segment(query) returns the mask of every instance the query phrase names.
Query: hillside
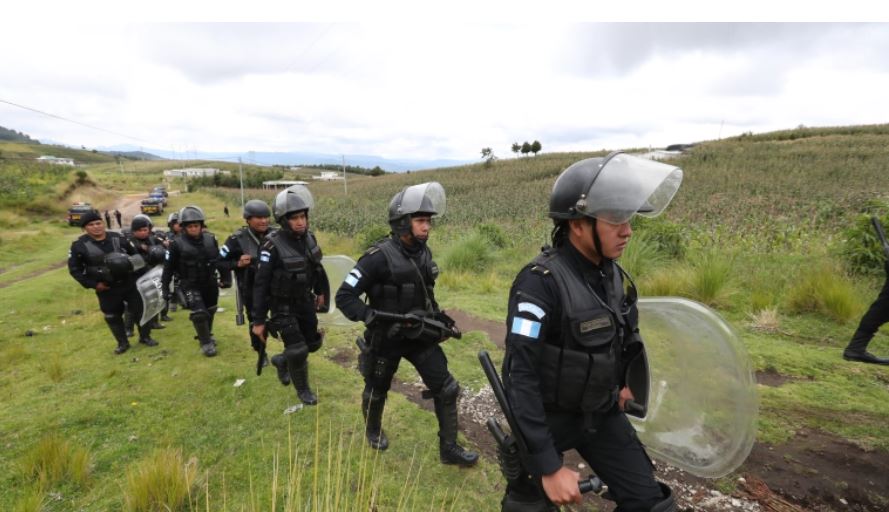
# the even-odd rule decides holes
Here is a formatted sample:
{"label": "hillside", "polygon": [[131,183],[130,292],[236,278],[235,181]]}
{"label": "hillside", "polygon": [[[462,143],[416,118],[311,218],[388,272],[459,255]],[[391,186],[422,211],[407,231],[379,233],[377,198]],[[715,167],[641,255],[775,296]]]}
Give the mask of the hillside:
{"label": "hillside", "polygon": [[[507,292],[516,273],[547,240],[551,223],[545,216],[549,192],[558,173],[577,159],[604,153],[552,154],[399,175],[350,176],[348,183],[309,183],[317,203],[309,218],[326,255],[360,256],[367,242],[385,234],[385,211],[391,196],[404,185],[439,180],[448,192],[448,212],[436,225],[430,244],[443,273],[436,283],[436,299],[459,319],[464,339],[443,344],[452,371],[461,384],[461,438],[484,455],[480,467],[466,471],[437,464],[434,420],[410,364],[400,367],[383,424],[393,446],[380,456],[363,451],[355,341],[363,327],[328,324],[324,348],[311,356],[311,378],[323,401],[317,408],[283,414],[296,401],[291,388],[282,388],[268,369],[258,378],[244,326],[235,326],[233,294],[223,289],[215,330],[221,355],[211,360],[200,356],[186,311],[179,310],[164,330],[155,332],[159,348],[136,347],[123,358],[111,355],[113,346],[92,293],[77,286],[62,268],[68,244],[80,232],[44,215],[29,219],[21,210],[34,195],[16,195],[17,203],[4,203],[18,190],[53,190],[54,169],[19,169],[14,188],[0,188],[0,239],[0,322],[8,336],[0,342],[0,389],[8,399],[0,402],[0,508],[8,510],[121,510],[138,490],[139,469],[162,467],[192,471],[191,494],[179,510],[298,510],[303,503],[315,510],[498,510],[503,483],[490,435],[479,418],[491,405],[475,355],[482,347],[500,361]],[[674,161],[685,170],[685,184],[662,218],[634,223],[634,238],[620,263],[632,273],[643,296],[684,296],[711,306],[727,320],[747,351],[758,382],[757,442],[750,457],[736,472],[715,481],[703,481],[658,462],[659,476],[676,488],[682,510],[883,511],[889,503],[889,370],[843,361],[840,354],[864,309],[882,285],[883,275],[853,274],[838,247],[864,251],[860,239],[846,239],[849,226],[858,226],[862,211],[885,213],[889,178],[883,170],[889,148],[889,124],[870,127],[805,128],[701,143]],[[125,162],[123,172],[113,160],[80,168],[95,185],[75,188],[105,201],[161,183],[162,161]],[[204,207],[210,229],[221,239],[241,225],[238,189],[205,187],[191,193],[183,180],[170,180],[171,211],[190,203]],[[32,465],[61,442],[80,469],[54,479]],[[880,332],[869,347],[875,354],[889,354],[889,335]],[[590,497],[579,510],[611,510],[612,504]],[[245,196],[271,199],[275,192],[250,189]],[[196,164],[236,170],[237,163],[202,162]],[[55,187],[68,187],[77,177],[65,173]],[[265,170],[244,165],[247,175]]]}

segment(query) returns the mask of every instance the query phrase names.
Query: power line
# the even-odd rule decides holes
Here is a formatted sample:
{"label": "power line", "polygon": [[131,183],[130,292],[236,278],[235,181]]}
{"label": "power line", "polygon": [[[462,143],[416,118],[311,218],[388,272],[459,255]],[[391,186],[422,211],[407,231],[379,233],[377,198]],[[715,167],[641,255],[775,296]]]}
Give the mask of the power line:
{"label": "power line", "polygon": [[151,142],[135,137],[121,133],[105,129],[70,119],[54,114],[46,112],[30,107],[5,100],[0,99],[0,103],[4,103],[15,107],[34,112],[39,114],[58,119],[75,124],[99,131],[123,137],[145,143],[152,144]]}

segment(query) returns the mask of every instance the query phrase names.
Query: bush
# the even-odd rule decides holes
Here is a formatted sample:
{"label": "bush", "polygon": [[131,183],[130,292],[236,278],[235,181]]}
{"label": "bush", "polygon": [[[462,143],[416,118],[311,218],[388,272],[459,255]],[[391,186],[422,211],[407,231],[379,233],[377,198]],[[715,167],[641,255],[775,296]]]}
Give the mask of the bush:
{"label": "bush", "polygon": [[638,216],[634,218],[634,229],[638,230],[637,238],[643,236],[651,243],[655,244],[657,249],[663,256],[678,259],[682,259],[685,255],[688,236],[684,227],[680,225],[667,220],[661,216],[653,219]]}
{"label": "bush", "polygon": [[[884,263],[886,259],[882,247],[871,222],[871,214],[861,214],[852,225],[843,231],[841,239],[835,250],[851,272],[858,274],[877,274],[882,272]],[[889,216],[878,216],[884,227],[889,226]]]}
{"label": "bush", "polygon": [[61,483],[73,483],[84,487],[89,479],[91,470],[89,452],[82,448],[73,445],[56,434],[50,434],[39,441],[21,460],[19,464],[21,472],[26,478],[33,479],[41,489],[46,489]]}
{"label": "bush", "polygon": [[788,308],[794,313],[813,312],[821,314],[841,323],[845,323],[857,317],[862,307],[857,294],[842,271],[834,265],[824,263],[807,270],[795,281],[795,285],[790,289],[787,296]]}
{"label": "bush", "polygon": [[709,251],[697,256],[692,262],[686,291],[689,297],[700,302],[713,306],[725,305],[732,293],[730,288],[732,267],[731,259],[715,251]]}
{"label": "bush", "polygon": [[675,265],[670,267],[663,267],[645,275],[637,281],[640,296],[652,297],[655,296],[681,296],[688,287],[689,272],[688,268],[684,266]]}
{"label": "bush", "polygon": [[657,242],[650,239],[645,233],[632,237],[619,261],[620,264],[632,277],[643,276],[650,272],[650,270],[663,262],[666,258],[659,249]]}
{"label": "bush", "polygon": [[491,262],[493,258],[488,241],[480,235],[476,233],[467,238],[454,243],[444,255],[444,266],[447,270],[470,271],[477,271],[484,270]]}
{"label": "bush", "polygon": [[189,504],[189,498],[196,481],[197,469],[195,461],[184,461],[180,450],[169,448],[157,450],[148,457],[127,471],[124,498],[126,510],[136,512],[151,512],[163,510],[185,510]]}
{"label": "bush", "polygon": [[493,246],[499,248],[504,248],[509,244],[509,240],[504,230],[498,225],[490,223],[476,225],[476,231],[483,237]]}
{"label": "bush", "polygon": [[390,228],[383,225],[375,224],[367,226],[360,231],[357,236],[361,250],[364,251],[371,247],[375,243],[380,240],[389,236]]}

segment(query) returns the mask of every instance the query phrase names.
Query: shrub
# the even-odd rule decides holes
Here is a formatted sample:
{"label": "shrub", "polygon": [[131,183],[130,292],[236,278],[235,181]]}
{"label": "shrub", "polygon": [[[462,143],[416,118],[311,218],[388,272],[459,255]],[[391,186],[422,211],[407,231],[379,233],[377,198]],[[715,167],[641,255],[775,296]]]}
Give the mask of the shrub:
{"label": "shrub", "polygon": [[484,270],[491,262],[493,258],[488,241],[480,235],[476,233],[453,244],[445,254],[443,260],[446,270],[473,271],[477,271]]}
{"label": "shrub", "polygon": [[[863,214],[857,218],[853,224],[843,231],[842,236],[835,250],[851,272],[859,274],[874,274],[882,272],[883,266],[886,259],[882,247],[871,222],[871,215]],[[879,219],[884,226],[889,226],[889,216],[883,216]]]}
{"label": "shrub", "polygon": [[659,253],[663,256],[678,259],[682,259],[685,255],[688,236],[684,227],[678,224],[672,222],[662,217],[651,219],[639,216],[634,218],[634,228],[638,230],[637,238],[645,236],[648,241],[656,246]]}
{"label": "shrub", "polygon": [[686,290],[688,296],[700,302],[713,306],[725,305],[732,293],[730,288],[732,265],[731,259],[715,251],[708,251],[697,256],[692,262]]}
{"label": "shrub", "polygon": [[659,249],[657,242],[653,241],[645,234],[632,237],[619,261],[620,265],[633,277],[640,277],[646,275],[650,270],[663,262],[666,258]]}
{"label": "shrub", "polygon": [[373,244],[382,239],[388,237],[391,229],[386,225],[374,224],[367,226],[360,231],[357,237],[358,241],[359,241],[361,250],[364,251],[371,247]]}
{"label": "shrub", "polygon": [[45,510],[46,498],[45,492],[38,486],[33,486],[25,490],[24,494],[18,497],[13,508],[13,512],[41,512]]}
{"label": "shrub", "polygon": [[71,482],[84,487],[89,479],[91,470],[89,452],[83,448],[73,445],[56,434],[50,434],[42,439],[26,453],[19,463],[21,472],[27,478],[35,480],[42,489],[46,489],[63,482]]}
{"label": "shrub", "polygon": [[687,267],[678,265],[660,268],[644,276],[637,281],[640,295],[649,297],[658,296],[681,296],[687,288],[687,284],[689,277],[689,271]]}
{"label": "shrub", "polygon": [[809,312],[815,312],[833,319],[841,323],[845,323],[855,318],[862,307],[855,290],[846,278],[843,272],[834,265],[823,263],[805,271],[790,289],[787,296],[788,308],[794,313]]}
{"label": "shrub", "polygon": [[196,461],[184,461],[180,449],[165,448],[157,450],[135,466],[127,470],[124,498],[126,510],[136,512],[151,512],[163,510],[185,510],[188,506],[191,493],[196,481],[197,469]]}
{"label": "shrub", "polygon": [[493,246],[499,248],[504,248],[509,244],[509,240],[504,230],[499,225],[490,223],[476,225],[476,231],[483,237]]}

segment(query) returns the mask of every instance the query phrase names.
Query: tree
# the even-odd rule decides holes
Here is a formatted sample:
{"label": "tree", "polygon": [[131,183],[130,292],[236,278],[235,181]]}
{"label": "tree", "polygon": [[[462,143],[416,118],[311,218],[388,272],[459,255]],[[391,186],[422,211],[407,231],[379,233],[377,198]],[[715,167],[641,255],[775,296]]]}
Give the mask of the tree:
{"label": "tree", "polygon": [[521,154],[526,155],[531,152],[531,144],[530,144],[526,141],[522,144],[521,149]]}
{"label": "tree", "polygon": [[530,151],[536,156],[536,154],[540,151],[541,151],[542,147],[541,143],[539,141],[535,140],[531,145],[530,147]]}
{"label": "tree", "polygon": [[514,142],[511,147],[511,151],[517,155],[517,157],[520,151],[522,146],[517,142]]}
{"label": "tree", "polygon": [[490,167],[496,159],[496,157],[493,152],[492,148],[486,147],[481,150],[481,158],[485,159],[485,164],[484,162],[485,167]]}

